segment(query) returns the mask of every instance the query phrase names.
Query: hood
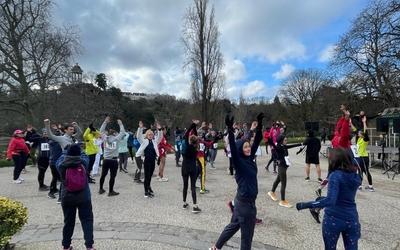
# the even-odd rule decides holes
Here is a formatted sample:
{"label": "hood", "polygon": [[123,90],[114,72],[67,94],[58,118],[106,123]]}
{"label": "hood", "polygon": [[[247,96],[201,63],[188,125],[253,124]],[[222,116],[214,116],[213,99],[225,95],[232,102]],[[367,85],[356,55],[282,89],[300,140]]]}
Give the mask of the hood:
{"label": "hood", "polygon": [[236,139],[236,144],[237,150],[239,154],[243,155],[243,144],[247,141],[243,139],[238,139],[237,141]]}
{"label": "hood", "polygon": [[80,156],[74,156],[66,155],[63,161],[62,165],[63,165],[67,168],[75,168],[82,164],[82,160]]}
{"label": "hood", "polygon": [[282,143],[286,136],[284,134],[280,134],[277,138],[276,141],[278,144],[282,144]]}
{"label": "hood", "polygon": [[359,187],[361,184],[361,179],[358,173],[356,172],[344,173],[346,172],[340,171],[343,178],[350,187],[355,188]]}

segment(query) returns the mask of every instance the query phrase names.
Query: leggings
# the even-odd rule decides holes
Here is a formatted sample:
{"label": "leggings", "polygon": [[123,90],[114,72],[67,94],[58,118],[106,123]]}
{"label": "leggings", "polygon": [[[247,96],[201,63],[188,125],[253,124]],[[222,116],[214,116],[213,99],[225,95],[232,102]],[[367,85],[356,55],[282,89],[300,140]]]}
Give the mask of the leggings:
{"label": "leggings", "polygon": [[198,159],[197,157],[197,163],[199,167],[198,169],[201,183],[201,187],[199,187],[203,190],[205,189],[205,185],[206,171],[204,160],[204,158],[203,157],[199,157]]}
{"label": "leggings", "polygon": [[132,146],[128,146],[128,150],[132,161],[134,160],[133,147]]}
{"label": "leggings", "polygon": [[358,220],[354,220],[348,221],[325,214],[324,215],[322,226],[322,235],[324,241],[325,249],[336,249],[338,240],[341,233],[342,235],[344,245],[344,249],[349,250],[358,250],[358,240],[361,236],[361,226]]}
{"label": "leggings", "polygon": [[135,157],[135,161],[137,166],[137,168],[135,172],[135,175],[134,180],[140,180],[141,178],[141,173],[143,165],[143,161],[140,155],[139,157]]}
{"label": "leggings", "polygon": [[92,155],[88,155],[89,159],[88,171],[87,174],[89,178],[90,176],[90,175],[93,169],[93,166],[96,160],[96,155],[98,154],[90,154]]}
{"label": "leggings", "polygon": [[12,155],[12,158],[14,162],[13,180],[17,180],[20,176],[21,171],[25,168],[26,162],[26,154],[25,152],[21,152],[17,155]]}
{"label": "leggings", "polygon": [[37,160],[38,171],[38,175],[37,179],[39,184],[39,188],[40,187],[46,186],[44,184],[45,173],[47,170],[49,166],[49,158],[47,157],[38,157]]}
{"label": "leggings", "polygon": [[285,201],[285,193],[287,181],[287,174],[286,174],[288,167],[286,167],[278,166],[278,174],[274,183],[273,182],[272,192],[276,192],[275,191],[279,183],[281,183],[281,190],[280,188],[281,196],[281,200],[284,201]]}
{"label": "leggings", "polygon": [[143,166],[144,168],[144,189],[145,193],[147,193],[151,190],[151,179],[155,169],[155,160],[146,160],[146,158],[145,158]]}
{"label": "leggings", "polygon": [[197,174],[197,170],[190,171],[183,168],[182,169],[183,188],[183,202],[186,202],[188,186],[189,179],[190,177],[191,188],[192,198],[193,204],[197,204],[196,189],[195,182],[196,184]]}
{"label": "leggings", "polygon": [[57,170],[55,165],[50,165],[50,168],[52,176],[52,180],[50,186],[50,192],[55,193],[57,189],[57,182],[60,177],[59,172]]}
{"label": "leggings", "polygon": [[267,165],[267,169],[272,162],[273,162],[274,171],[276,171],[276,164],[277,154],[275,150],[273,148],[271,151],[271,158],[268,163]]}
{"label": "leggings", "polygon": [[361,184],[363,180],[363,174],[366,174],[369,186],[370,185],[372,185],[372,177],[369,170],[369,157],[368,156],[364,157],[356,158],[357,161],[359,166],[358,171],[359,174],[361,179]]}
{"label": "leggings", "polygon": [[114,190],[115,178],[117,174],[118,167],[118,163],[116,159],[104,159],[103,163],[102,172],[100,180],[100,189],[103,189],[104,182],[109,170],[110,170],[109,191],[109,192],[113,192]]}

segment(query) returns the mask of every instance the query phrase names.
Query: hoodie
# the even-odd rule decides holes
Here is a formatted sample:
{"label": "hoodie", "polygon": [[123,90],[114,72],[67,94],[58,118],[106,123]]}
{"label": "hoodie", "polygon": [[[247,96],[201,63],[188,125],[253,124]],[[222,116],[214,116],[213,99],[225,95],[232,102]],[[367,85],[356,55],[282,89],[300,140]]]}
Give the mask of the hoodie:
{"label": "hoodie", "polygon": [[360,176],[356,172],[352,172],[348,173],[338,170],[336,170],[330,174],[329,179],[328,191],[327,196],[317,201],[311,202],[310,207],[319,208],[325,208],[325,214],[329,216],[333,216],[345,220],[358,220],[358,214],[355,201],[355,196],[358,188],[361,184]]}
{"label": "hoodie", "polygon": [[254,161],[254,157],[258,147],[262,139],[262,132],[256,132],[255,136],[254,141],[251,147],[251,155],[246,157],[243,153],[243,145],[247,140],[239,139],[235,143],[233,131],[228,132],[232,161],[236,171],[235,176],[236,181],[238,186],[237,190],[237,198],[243,201],[243,199],[238,198],[238,197],[245,198],[249,201],[254,201],[258,195],[257,166]]}
{"label": "hoodie", "polygon": [[64,150],[62,154],[57,161],[56,166],[57,169],[60,174],[62,185],[60,198],[62,199],[64,203],[69,204],[79,204],[91,199],[91,195],[88,183],[88,180],[86,183],[86,188],[76,192],[68,192],[65,186],[65,182],[66,172],[67,168],[76,168],[80,165],[83,165],[87,172],[88,171],[89,157],[81,150],[79,155],[67,155],[67,150]]}

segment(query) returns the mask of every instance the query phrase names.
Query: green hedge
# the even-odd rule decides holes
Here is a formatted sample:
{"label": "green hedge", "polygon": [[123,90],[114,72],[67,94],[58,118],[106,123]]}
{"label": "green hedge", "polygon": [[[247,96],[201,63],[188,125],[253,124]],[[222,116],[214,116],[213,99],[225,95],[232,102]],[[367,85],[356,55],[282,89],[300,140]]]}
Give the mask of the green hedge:
{"label": "green hedge", "polygon": [[[14,164],[13,160],[9,161],[8,161],[4,159],[0,159],[0,168],[5,167],[13,167],[14,165]],[[28,165],[26,166],[32,165],[32,160],[29,158],[26,165]]]}
{"label": "green hedge", "polygon": [[22,202],[15,201],[5,197],[0,197],[0,249],[3,249],[8,243],[12,236],[21,230],[26,223],[28,216],[28,212],[27,208],[23,206]]}

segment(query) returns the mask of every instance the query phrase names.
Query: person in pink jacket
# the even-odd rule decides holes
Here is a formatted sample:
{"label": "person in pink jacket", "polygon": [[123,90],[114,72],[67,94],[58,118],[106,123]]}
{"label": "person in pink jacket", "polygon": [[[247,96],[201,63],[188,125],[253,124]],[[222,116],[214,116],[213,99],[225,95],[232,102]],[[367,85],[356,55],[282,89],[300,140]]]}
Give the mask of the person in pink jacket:
{"label": "person in pink jacket", "polygon": [[23,169],[25,168],[26,162],[26,158],[30,153],[30,151],[25,142],[24,136],[24,132],[21,130],[15,130],[13,134],[13,138],[10,141],[7,152],[7,158],[6,158],[9,162],[12,158],[14,162],[13,182],[12,180],[13,185],[14,184],[20,184],[24,179],[20,178],[20,174]]}

